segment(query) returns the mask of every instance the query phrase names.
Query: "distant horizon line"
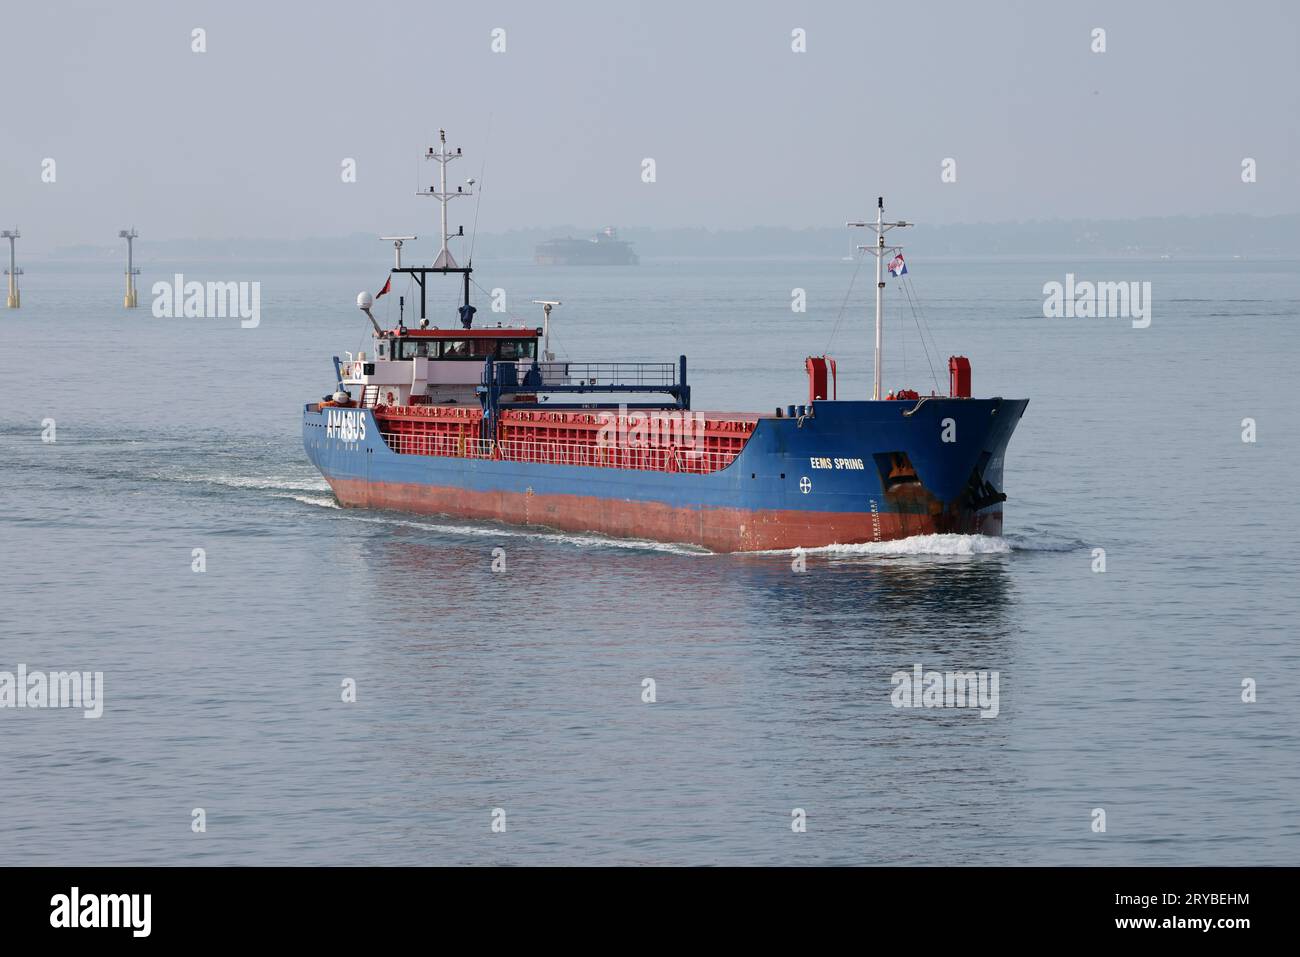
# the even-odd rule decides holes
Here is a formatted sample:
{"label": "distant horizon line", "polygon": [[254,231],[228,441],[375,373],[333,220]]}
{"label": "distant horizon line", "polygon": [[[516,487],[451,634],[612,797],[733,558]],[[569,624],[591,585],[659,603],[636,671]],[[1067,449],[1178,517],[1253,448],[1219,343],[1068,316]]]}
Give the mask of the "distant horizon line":
{"label": "distant horizon line", "polygon": [[[916,229],[935,230],[988,228],[1001,229],[1095,225],[1118,225],[1154,224],[1178,221],[1208,221],[1237,220],[1267,222],[1293,219],[1300,227],[1300,212],[1266,214],[1244,213],[1212,213],[1178,214],[1121,218],[1045,218],[973,221],[925,222],[915,224]],[[524,233],[554,232],[564,230],[587,232],[594,236],[607,228],[644,234],[671,233],[715,233],[786,232],[793,233],[842,232],[847,226],[821,225],[798,226],[759,224],[739,226],[685,225],[663,226],[630,225],[604,222],[598,226],[571,223],[513,227],[504,230],[480,231],[479,237],[507,237]],[[379,242],[380,234],[362,230],[348,232],[301,236],[267,235],[183,236],[140,237],[149,243],[293,243],[353,241],[362,237]],[[102,244],[87,239],[53,248],[60,249],[115,247],[121,244],[109,241],[108,237]],[[467,235],[455,238],[463,242],[472,238]]]}

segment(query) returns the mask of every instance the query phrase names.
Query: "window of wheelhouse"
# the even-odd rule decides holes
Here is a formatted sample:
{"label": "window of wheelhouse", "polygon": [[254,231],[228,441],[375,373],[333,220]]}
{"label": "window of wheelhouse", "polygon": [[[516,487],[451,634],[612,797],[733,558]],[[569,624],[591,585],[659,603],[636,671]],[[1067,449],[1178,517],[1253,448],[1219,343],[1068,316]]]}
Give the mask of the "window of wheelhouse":
{"label": "window of wheelhouse", "polygon": [[394,341],[394,357],[399,359],[428,358],[438,358],[438,340],[405,338]]}
{"label": "window of wheelhouse", "polygon": [[500,350],[497,357],[499,360],[510,361],[522,360],[534,358],[536,354],[536,339],[505,339],[499,340]]}
{"label": "window of wheelhouse", "polygon": [[441,360],[470,360],[481,361],[491,358],[502,361],[516,361],[534,358],[536,354],[536,340],[532,338],[524,339],[483,338],[431,340],[402,339],[394,343],[396,357],[401,359],[422,358]]}

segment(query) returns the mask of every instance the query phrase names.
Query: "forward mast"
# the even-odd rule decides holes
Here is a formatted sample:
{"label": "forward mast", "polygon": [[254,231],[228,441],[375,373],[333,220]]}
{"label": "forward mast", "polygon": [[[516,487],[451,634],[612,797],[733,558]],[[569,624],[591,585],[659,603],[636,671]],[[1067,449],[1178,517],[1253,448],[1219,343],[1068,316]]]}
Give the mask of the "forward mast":
{"label": "forward mast", "polygon": [[885,233],[894,228],[908,227],[915,224],[904,221],[885,222],[883,216],[883,197],[878,197],[877,210],[877,219],[873,222],[847,222],[846,226],[872,229],[877,235],[877,241],[871,246],[861,246],[857,248],[875,255],[875,274],[876,278],[875,309],[874,370],[872,400],[881,400],[882,363],[883,359],[883,327],[882,316],[884,283],[882,273],[884,256],[901,254],[903,246],[886,246]]}

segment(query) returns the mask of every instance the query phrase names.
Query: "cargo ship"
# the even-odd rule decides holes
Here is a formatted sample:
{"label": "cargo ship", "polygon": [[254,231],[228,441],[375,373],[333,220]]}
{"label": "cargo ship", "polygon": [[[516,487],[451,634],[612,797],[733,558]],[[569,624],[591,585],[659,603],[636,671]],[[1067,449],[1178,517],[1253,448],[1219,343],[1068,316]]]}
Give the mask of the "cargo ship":
{"label": "cargo ship", "polygon": [[[335,391],[303,407],[303,440],[306,451],[343,507],[387,509],[698,546],[717,552],[780,550],[887,541],[930,533],[1002,534],[1004,456],[1028,399],[973,398],[969,360],[950,356],[948,395],[901,390],[881,396],[883,260],[902,251],[885,243],[886,232],[909,223],[885,221],[883,199],[878,199],[875,221],[847,224],[874,229],[875,242],[862,248],[876,259],[875,367],[871,399],[837,399],[837,362],[829,356],[805,357],[808,399],[762,412],[699,411],[693,408],[686,356],[660,363],[558,360],[549,348],[553,301],[544,301],[541,326],[475,326],[470,294],[472,264],[458,265],[448,247],[447,202],[468,193],[446,187],[446,165],[455,158],[440,131],[440,146],[427,154],[441,165],[440,187],[426,191],[442,203],[442,246],[432,266],[402,266],[400,239],[392,273],[410,275],[420,288],[419,326],[407,328],[403,309],[396,327],[384,329],[374,316],[368,291],[356,299],[374,331],[371,352],[334,358]],[[449,328],[430,323],[425,290],[433,274],[460,275],[464,300]]]}
{"label": "cargo ship", "polygon": [[618,239],[614,227],[607,227],[590,240],[568,238],[547,240],[535,248],[535,263],[540,265],[584,266],[599,265],[636,265],[640,262],[630,243]]}

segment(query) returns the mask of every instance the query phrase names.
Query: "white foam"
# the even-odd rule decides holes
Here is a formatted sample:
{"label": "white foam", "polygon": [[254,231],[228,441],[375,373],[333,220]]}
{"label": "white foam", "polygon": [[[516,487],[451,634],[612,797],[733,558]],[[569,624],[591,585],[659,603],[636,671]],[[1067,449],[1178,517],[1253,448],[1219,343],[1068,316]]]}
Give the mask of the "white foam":
{"label": "white foam", "polygon": [[[1001,537],[942,533],[922,535],[892,541],[851,544],[835,544],[805,550],[810,554],[823,554],[849,556],[889,557],[964,557],[989,554],[1009,554],[1012,550],[1011,544]],[[781,554],[786,554],[791,550],[782,550]]]}
{"label": "white foam", "polygon": [[194,475],[180,478],[180,481],[216,484],[234,488],[274,491],[329,492],[331,487],[322,479],[309,480],[231,475]]}
{"label": "white foam", "polygon": [[275,497],[288,498],[301,503],[319,507],[337,509],[342,508],[332,496],[315,496],[299,495],[289,494]]}

